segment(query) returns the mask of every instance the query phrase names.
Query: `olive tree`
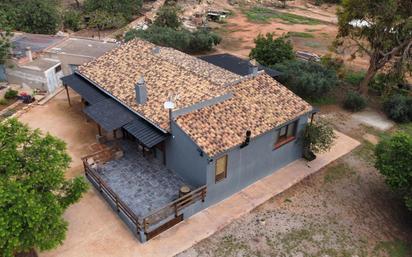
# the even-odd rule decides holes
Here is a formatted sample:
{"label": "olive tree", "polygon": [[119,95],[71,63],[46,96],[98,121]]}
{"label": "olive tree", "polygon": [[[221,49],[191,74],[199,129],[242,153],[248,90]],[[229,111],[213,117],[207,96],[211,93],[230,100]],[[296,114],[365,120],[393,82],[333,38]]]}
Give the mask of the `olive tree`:
{"label": "olive tree", "polygon": [[47,250],[52,249],[63,242],[67,229],[67,223],[62,216],[64,212],[70,205],[79,200],[81,196],[87,189],[87,185],[83,178],[77,177],[69,180],[65,179],[64,171],[69,167],[70,158],[66,151],[66,143],[48,134],[44,135],[37,130],[32,130],[15,119],[9,120],[0,122],[0,234],[0,256],[13,256],[18,253],[31,251],[32,249]]}
{"label": "olive tree", "polygon": [[343,0],[342,8],[338,10],[339,30],[337,38],[337,45],[348,45],[355,50],[352,56],[361,55],[367,55],[369,58],[369,66],[364,78],[359,87],[360,92],[365,95],[368,91],[368,86],[377,73],[385,67],[390,68],[401,76],[408,70],[411,71],[412,60],[411,56],[412,42],[412,0]]}

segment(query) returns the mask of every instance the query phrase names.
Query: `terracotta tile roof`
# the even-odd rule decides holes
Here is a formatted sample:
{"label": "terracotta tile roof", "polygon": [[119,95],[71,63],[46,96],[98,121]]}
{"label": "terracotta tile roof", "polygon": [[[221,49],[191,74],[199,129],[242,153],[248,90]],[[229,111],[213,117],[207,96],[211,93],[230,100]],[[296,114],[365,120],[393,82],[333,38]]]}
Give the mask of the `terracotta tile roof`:
{"label": "terracotta tile roof", "polygon": [[[165,130],[169,130],[168,114],[163,105],[172,94],[178,98],[175,102],[177,108],[183,108],[205,100],[219,96],[226,93],[225,84],[240,80],[240,76],[186,54],[169,48],[159,47],[160,53],[154,52],[156,45],[140,40],[133,40],[80,67],[79,72],[85,77],[94,82],[117,99],[156,125]],[[148,101],[141,106],[135,102],[135,85],[142,75],[146,83],[148,94]]]}
{"label": "terracotta tile roof", "polygon": [[[156,45],[140,40],[133,40],[80,67],[79,71],[81,75],[94,82],[118,100],[164,130],[169,130],[169,115],[163,104],[172,95],[176,97],[176,110],[181,110],[186,107],[195,106],[199,109],[177,117],[176,122],[195,142],[209,157],[240,144],[244,141],[246,131],[251,130],[253,137],[266,132],[302,114],[311,110],[311,106],[269,76],[263,73],[253,77],[243,77],[171,48],[159,47],[160,51],[155,51]],[[143,76],[147,87],[148,101],[144,104],[137,104],[135,100],[135,84]],[[201,105],[206,102],[215,104]],[[223,99],[216,104],[216,99]],[[227,95],[231,95],[228,100]]]}
{"label": "terracotta tile roof", "polygon": [[238,145],[244,142],[246,131],[250,129],[252,138],[268,131],[311,110],[311,106],[265,73],[262,73],[253,78],[250,78],[230,87],[234,96],[230,99],[215,105],[209,106],[187,114],[177,117],[176,122],[195,142],[208,156],[212,156]]}

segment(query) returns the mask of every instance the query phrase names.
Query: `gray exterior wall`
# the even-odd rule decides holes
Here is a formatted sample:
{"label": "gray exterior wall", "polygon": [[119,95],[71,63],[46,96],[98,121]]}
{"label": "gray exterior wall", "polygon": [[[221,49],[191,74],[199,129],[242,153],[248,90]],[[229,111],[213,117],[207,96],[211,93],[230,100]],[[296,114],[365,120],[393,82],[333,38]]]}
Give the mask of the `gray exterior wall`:
{"label": "gray exterior wall", "polygon": [[[229,150],[214,157],[210,164],[207,156],[200,157],[197,146],[176,126],[173,127],[174,142],[167,144],[171,148],[168,155],[169,161],[174,163],[172,168],[181,175],[184,179],[188,178],[194,180],[195,174],[206,174],[207,193],[206,202],[202,204],[202,208],[209,206],[222,200],[250,185],[260,179],[271,174],[275,171],[302,157],[302,141],[300,137],[309,117],[309,114],[297,118],[298,124],[296,132],[297,138],[275,150],[274,145],[277,139],[279,129],[274,129],[260,136],[251,139],[250,144],[244,148],[237,147]],[[215,171],[216,159],[226,154],[228,155],[227,177],[219,182],[215,183]],[[199,176],[197,181],[201,182],[201,176]]]}
{"label": "gray exterior wall", "polygon": [[206,178],[207,158],[205,154],[202,158],[198,150],[198,146],[174,123],[172,123],[172,136],[167,139],[166,144],[166,166],[174,171],[179,174],[182,178],[193,186],[198,187],[206,184]]}
{"label": "gray exterior wall", "polygon": [[55,54],[57,53],[50,53],[48,52],[44,55],[50,58],[57,59],[61,62],[62,70],[64,75],[68,75],[72,74],[72,70],[70,66],[71,65],[79,65],[79,66],[95,59],[95,58],[87,56],[83,56],[73,55],[61,53]]}
{"label": "gray exterior wall", "polygon": [[[238,147],[234,149],[216,156],[213,161],[207,166],[207,194],[206,203],[208,206],[217,202],[241,190],[251,184],[296,160],[302,158],[302,142],[301,138],[302,132],[308,120],[308,115],[299,117],[296,135],[296,139],[284,145],[277,149],[274,149],[274,145],[277,139],[279,129],[275,129],[257,137],[252,139],[249,145],[241,149]],[[227,177],[219,182],[215,183],[215,167],[217,159],[226,154],[228,155],[227,173]]]}

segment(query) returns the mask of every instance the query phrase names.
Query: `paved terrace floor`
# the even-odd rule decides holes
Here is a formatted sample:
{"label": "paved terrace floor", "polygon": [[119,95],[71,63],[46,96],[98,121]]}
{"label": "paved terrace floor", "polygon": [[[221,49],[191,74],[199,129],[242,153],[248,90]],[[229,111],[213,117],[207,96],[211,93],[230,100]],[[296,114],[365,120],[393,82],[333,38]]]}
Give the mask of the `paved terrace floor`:
{"label": "paved terrace floor", "polygon": [[116,142],[124,150],[124,156],[120,159],[110,161],[103,166],[99,173],[103,179],[112,188],[115,193],[119,195],[121,200],[125,202],[134,212],[137,216],[142,217],[150,213],[177,199],[180,187],[184,185],[190,186],[180,177],[174,172],[168,169],[158,160],[151,156],[143,157],[141,150],[139,150],[136,143],[128,140],[120,140]]}

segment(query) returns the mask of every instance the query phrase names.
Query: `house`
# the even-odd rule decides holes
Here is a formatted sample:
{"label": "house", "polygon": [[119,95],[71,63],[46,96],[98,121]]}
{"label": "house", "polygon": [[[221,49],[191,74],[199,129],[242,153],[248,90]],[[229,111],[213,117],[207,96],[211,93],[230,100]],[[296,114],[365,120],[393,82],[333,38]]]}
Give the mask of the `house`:
{"label": "house", "polygon": [[78,66],[88,62],[100,56],[114,48],[118,46],[116,43],[94,39],[75,37],[69,37],[55,45],[45,50],[44,54],[46,57],[58,60],[62,63],[62,70],[64,75],[68,75],[72,73]]}
{"label": "house", "polygon": [[5,74],[6,80],[10,83],[29,87],[43,91],[54,92],[61,84],[60,78],[64,75],[61,70],[61,64],[59,60],[48,58],[44,58],[42,54],[44,50],[64,40],[64,37],[56,36],[21,33],[15,33],[11,40],[12,48],[11,59],[5,66]]}
{"label": "house", "polygon": [[[243,59],[234,55],[226,53],[221,54],[217,54],[204,56],[200,56],[199,58],[214,65],[215,65],[232,72],[239,75],[244,76],[250,74],[253,67],[249,61],[250,60]],[[280,72],[270,68],[257,64],[258,68],[258,72],[263,70],[267,74],[273,78],[278,78],[281,74]]]}
{"label": "house", "polygon": [[22,85],[50,93],[52,93],[61,86],[61,82],[60,78],[64,75],[71,74],[76,67],[80,65],[88,62],[102,55],[118,45],[115,43],[96,40],[92,39],[74,38],[59,36],[22,33],[16,33],[11,40],[12,48],[12,57],[5,70],[5,77],[9,83]]}
{"label": "house", "polygon": [[108,141],[95,147],[95,152],[83,158],[86,175],[143,243],[175,224],[203,209],[226,198],[302,156],[301,133],[314,111],[311,106],[257,67],[253,67],[251,73],[242,76],[202,60],[170,48],[160,47],[141,40],[133,40],[80,67],[75,73],[62,79],[70,101],[71,89],[81,95],[85,114],[97,124],[100,142]]}

